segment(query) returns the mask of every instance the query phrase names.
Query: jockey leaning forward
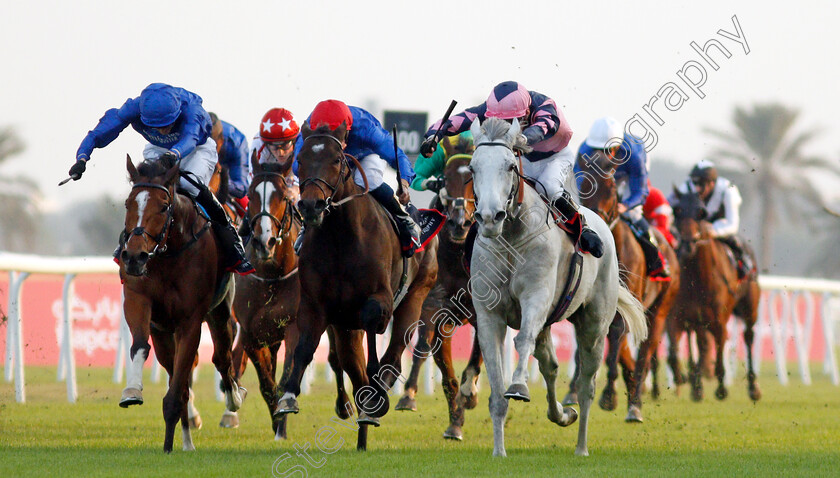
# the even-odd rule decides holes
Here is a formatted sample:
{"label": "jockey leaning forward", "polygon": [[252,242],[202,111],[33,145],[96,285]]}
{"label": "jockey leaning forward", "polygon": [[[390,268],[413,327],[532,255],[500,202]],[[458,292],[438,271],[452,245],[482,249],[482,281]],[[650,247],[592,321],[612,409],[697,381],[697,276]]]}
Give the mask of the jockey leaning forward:
{"label": "jockey leaning forward", "polygon": [[[312,130],[324,125],[333,131],[344,123],[348,131],[342,146],[345,152],[357,158],[368,180],[369,194],[393,216],[397,223],[403,256],[410,257],[420,246],[420,229],[400,202],[408,207],[410,198],[408,190],[410,181],[414,179],[415,173],[405,153],[395,146],[391,135],[372,114],[361,108],[347,105],[340,101],[332,99],[319,102],[306,121]],[[387,163],[401,171],[402,195],[397,199],[393,190],[385,181],[383,177]],[[356,171],[353,177],[357,185],[363,186],[364,182],[360,172]],[[295,158],[302,147],[303,141],[299,136],[295,146]],[[300,246],[305,231],[303,227],[296,243],[296,249]],[[295,159],[294,168],[296,175],[298,165]]]}
{"label": "jockey leaning forward", "polygon": [[228,122],[219,119],[217,115],[209,112],[212,124],[211,136],[216,143],[219,164],[228,170],[228,187],[230,195],[241,207],[243,212],[247,210],[247,193],[250,182],[250,177],[248,173],[249,165],[249,146],[246,136],[239,130]]}
{"label": "jockey leaning forward", "polygon": [[[572,131],[565,118],[552,99],[540,93],[528,90],[516,81],[506,81],[494,87],[486,102],[454,115],[443,125],[439,119],[426,133],[425,140],[421,146],[421,154],[428,158],[437,148],[433,138],[439,130],[443,136],[450,136],[469,130],[472,123],[477,120],[483,122],[486,118],[494,117],[511,121],[518,119],[524,136],[534,151],[524,154],[522,174],[537,181],[537,191],[550,201],[552,205],[562,216],[570,231],[580,231],[579,238],[582,250],[600,258],[603,253],[603,243],[596,233],[586,225],[583,215],[578,213],[578,207],[564,185],[573,167],[574,155],[568,145],[572,135]],[[573,241],[577,242],[578,234],[570,232]]]}
{"label": "jockey leaning forward", "polygon": [[[198,188],[181,177],[178,189],[193,198],[204,208],[210,217],[213,229],[224,255],[226,269],[241,274],[251,274],[254,269],[245,257],[241,242],[221,205],[207,187],[218,159],[215,142],[211,138],[212,123],[209,115],[203,107],[201,97],[184,89],[174,87],[161,83],[153,83],[145,88],[137,98],[128,99],[119,109],[109,109],[100,120],[96,127],[87,134],[77,152],[76,161],[68,173],[75,180],[80,179],[86,168],[86,164],[94,148],[102,148],[114,141],[129,124],[149,142],[142,153],[146,161],[159,161],[168,168],[177,164],[182,172],[188,173],[198,179]],[[119,257],[122,243],[115,252],[115,258]]]}
{"label": "jockey leaning forward", "polygon": [[622,219],[626,221],[643,250],[648,274],[652,279],[664,279],[670,276],[668,267],[650,232],[650,227],[643,213],[643,206],[648,195],[647,155],[643,144],[628,134],[624,133],[622,126],[612,117],[603,117],[594,122],[586,139],[581,145],[578,152],[578,159],[575,164],[575,171],[579,186],[581,188],[584,176],[576,173],[581,172],[580,162],[591,163],[596,150],[602,151],[616,166],[614,174],[614,178],[620,189],[626,189],[626,193],[619,195],[618,211]]}

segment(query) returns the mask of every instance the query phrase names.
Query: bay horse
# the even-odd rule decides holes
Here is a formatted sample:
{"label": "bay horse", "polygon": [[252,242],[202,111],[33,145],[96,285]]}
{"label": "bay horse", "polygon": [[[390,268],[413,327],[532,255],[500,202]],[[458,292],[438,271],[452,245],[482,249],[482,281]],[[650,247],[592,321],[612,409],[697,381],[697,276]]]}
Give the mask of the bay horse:
{"label": "bay horse", "polygon": [[[748,390],[749,397],[754,401],[760,400],[761,394],[753,367],[752,345],[754,338],[754,327],[757,320],[760,291],[756,275],[752,273],[739,280],[735,264],[730,260],[728,246],[714,238],[712,224],[707,220],[708,214],[704,204],[691,185],[685,194],[674,187],[676,203],[672,205],[679,236],[678,254],[680,258],[682,285],[672,312],[675,318],[673,338],[669,350],[669,361],[676,365],[675,377],[681,376],[676,356],[678,343],[683,331],[695,333],[700,356],[696,364],[689,352],[689,378],[692,388],[692,399],[699,402],[703,397],[701,368],[709,349],[707,330],[714,338],[716,352],[715,373],[719,383],[714,396],[721,401],[729,395],[724,383],[724,371],[723,352],[728,333],[726,325],[733,313],[745,323],[743,337],[746,345]],[[752,251],[748,248],[744,253],[752,255]]]}
{"label": "bay horse", "polygon": [[[559,365],[551,338],[550,327],[553,319],[567,319],[574,324],[580,357],[580,378],[578,388],[580,403],[580,420],[575,454],[588,456],[587,437],[589,411],[594,396],[595,376],[603,356],[605,337],[617,311],[621,314],[637,341],[646,337],[646,324],[642,306],[621,282],[614,243],[608,227],[598,215],[584,207],[579,208],[588,225],[604,240],[604,254],[600,259],[588,254],[582,256],[567,234],[555,225],[550,209],[535,189],[525,182],[515,151],[527,151],[528,147],[517,120],[510,124],[498,118],[489,118],[481,125],[477,119],[470,125],[476,146],[470,166],[473,174],[478,232],[471,261],[471,290],[477,318],[477,332],[491,388],[489,407],[493,425],[495,456],[505,456],[504,431],[509,399],[530,401],[528,386],[528,361],[532,353],[546,382],[549,420],[564,427],[576,421],[578,414],[573,408],[557,406],[555,384]],[[508,326],[519,330],[514,342],[518,357],[510,387],[503,393],[502,348]],[[577,276],[577,292],[565,289],[570,276]],[[569,273],[579,269],[580,275]]]}
{"label": "bay horse", "polygon": [[[343,147],[347,132],[346,124],[330,131],[326,125],[312,131],[306,123],[302,128],[302,145],[298,155],[301,199],[298,205],[307,229],[300,251],[301,300],[298,323],[300,338],[294,353],[294,363],[276,413],[298,413],[297,403],[303,371],[310,363],[321,336],[330,324],[335,330],[339,362],[352,381],[356,405],[359,410],[357,449],[366,450],[368,425],[378,426],[379,420],[389,409],[388,391],[397,379],[404,380],[401,374],[401,356],[406,346],[405,336],[415,329],[423,302],[437,278],[437,238],[431,240],[423,250],[406,259],[402,257],[400,244],[389,216],[366,191],[355,184],[352,162],[363,177],[363,172],[356,159],[344,153]],[[393,316],[390,344],[380,360],[375,335],[384,333]],[[367,342],[367,363],[363,351],[363,332]]]}
{"label": "bay horse", "polygon": [[184,450],[194,450],[187,411],[190,382],[201,334],[201,323],[207,321],[214,344],[213,362],[222,377],[221,387],[224,392],[228,409],[237,411],[242,402],[240,387],[234,378],[231,361],[231,345],[233,338],[231,311],[234,289],[230,273],[224,271],[221,252],[210,229],[209,221],[191,199],[176,192],[180,171],[177,165],[167,170],[158,162],[143,162],[136,168],[128,155],[126,164],[132,187],[126,202],[125,241],[120,258],[120,277],[123,283],[125,318],[132,335],[131,360],[127,382],[120,401],[121,408],[142,403],[142,369],[150,348],[148,340],[151,334],[157,359],[169,374],[169,388],[163,399],[163,413],[165,424],[164,452],[170,453],[173,447],[175,425],[181,420]]}
{"label": "bay horse", "polygon": [[[240,330],[238,342],[255,366],[261,392],[269,410],[276,439],[287,438],[286,415],[274,415],[278,402],[277,389],[283,387],[291,370],[292,358],[298,339],[297,317],[300,299],[300,283],[298,275],[298,259],[292,246],[300,228],[300,220],[294,205],[295,198],[287,187],[291,173],[291,163],[285,166],[278,163],[259,163],[254,155],[252,159],[253,179],[248,191],[249,205],[246,219],[249,223],[252,236],[246,248],[246,254],[256,269],[256,273],[235,278],[237,293],[234,299],[233,308]],[[344,404],[349,402],[344,387],[343,372],[338,365],[332,330],[329,330],[330,340],[329,362],[335,372],[338,391],[336,411],[343,418],[347,418]],[[281,380],[275,385],[278,351],[284,339],[286,345]],[[231,428],[239,423],[235,412],[225,412],[224,423]]]}
{"label": "bay horse", "polygon": [[397,410],[416,410],[416,397],[420,367],[429,356],[433,356],[435,362],[442,374],[442,386],[449,409],[449,425],[442,436],[447,439],[461,440],[463,436],[464,414],[465,409],[473,409],[478,404],[477,383],[482,361],[478,339],[474,337],[472,351],[459,386],[452,363],[452,337],[457,326],[467,323],[475,325],[475,312],[468,286],[469,274],[464,259],[464,247],[467,234],[474,221],[475,201],[469,168],[470,154],[454,154],[448,159],[444,170],[445,188],[433,199],[431,207],[445,213],[447,217],[446,226],[440,231],[437,258],[439,268],[437,282],[423,303],[417,340],[412,357],[412,365],[403,396],[396,406]]}
{"label": "bay horse", "polygon": [[[680,277],[676,253],[659,230],[651,228],[662,256],[673,266],[669,281],[656,281],[649,278],[644,252],[628,222],[618,213],[619,193],[615,172],[620,163],[610,157],[602,150],[596,150],[586,158],[578,157],[578,164],[583,172],[593,181],[591,190],[581,197],[581,204],[597,213],[609,225],[616,247],[621,278],[628,289],[644,306],[649,333],[646,339],[641,341],[635,362],[628,346],[622,319],[617,314],[608,333],[609,348],[606,360],[608,368],[607,383],[598,404],[605,410],[614,410],[617,405],[615,382],[618,377],[617,362],[621,361],[628,399],[628,412],[625,420],[629,422],[643,422],[641,397],[642,387],[651,365],[652,358],[657,352],[667,319],[679,289]],[[576,384],[574,379],[570,384],[570,395],[574,394]],[[575,398],[567,396],[563,403],[567,403]]]}

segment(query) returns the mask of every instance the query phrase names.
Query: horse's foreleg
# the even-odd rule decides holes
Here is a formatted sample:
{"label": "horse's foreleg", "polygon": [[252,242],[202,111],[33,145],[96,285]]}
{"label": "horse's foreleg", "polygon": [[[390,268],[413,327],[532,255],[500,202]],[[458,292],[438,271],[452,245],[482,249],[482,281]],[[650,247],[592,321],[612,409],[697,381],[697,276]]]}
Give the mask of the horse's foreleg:
{"label": "horse's foreleg", "polygon": [[396,410],[406,410],[415,411],[417,410],[415,397],[418,389],[418,381],[420,369],[425,361],[433,352],[430,343],[437,343],[436,330],[435,324],[429,322],[431,314],[423,314],[421,317],[421,325],[419,328],[417,341],[412,354],[412,366],[407,380],[405,386],[404,393],[395,407]]}
{"label": "horse's foreleg", "polygon": [[568,407],[560,408],[556,398],[556,379],[559,366],[554,347],[551,338],[550,328],[544,328],[537,337],[534,355],[538,361],[540,371],[546,381],[547,391],[548,410],[547,414],[549,420],[561,426],[568,426],[575,422],[578,416],[576,411],[572,408]]}
{"label": "horse's foreleg", "polygon": [[149,355],[150,347],[149,341],[151,314],[151,304],[147,298],[124,288],[125,292],[124,311],[125,319],[132,336],[132,345],[130,349],[130,363],[126,379],[126,386],[122,393],[119,406],[125,408],[131,405],[138,405],[143,404],[142,389],[142,375],[144,364]]}
{"label": "horse's foreleg", "polygon": [[[363,352],[363,346],[364,334],[359,331],[351,331],[334,329],[336,354],[343,369],[347,374],[353,385],[354,392],[362,389],[369,383],[365,370],[365,360]],[[361,408],[357,401],[357,407],[360,411],[356,421],[358,427],[357,450],[366,451],[368,425],[379,426],[379,420],[368,417],[361,412]],[[345,403],[347,418],[352,417],[353,411],[351,403]]]}
{"label": "horse's foreleg", "polygon": [[463,407],[456,398],[459,389],[457,380],[452,363],[452,341],[451,337],[454,332],[454,326],[452,332],[444,331],[443,343],[439,350],[434,354],[434,358],[435,362],[442,374],[442,387],[446,398],[449,411],[449,426],[444,433],[444,438],[458,440],[462,440],[463,436],[462,429],[465,420]]}
{"label": "horse's foreleg", "polygon": [[673,316],[669,315],[666,320],[666,328],[669,340],[667,362],[672,372],[677,392],[679,391],[679,386],[683,384],[687,381],[687,377],[683,373],[678,359],[680,342],[685,331],[682,324],[679,319]]}
{"label": "horse's foreleg", "polygon": [[233,368],[232,355],[232,350],[234,334],[234,324],[230,311],[230,303],[226,300],[210,313],[208,324],[214,346],[212,361],[221,376],[221,388],[225,395],[227,411],[236,412],[241,406],[245,391],[234,377],[235,373]]}
{"label": "horse's foreleg", "polygon": [[723,400],[729,395],[724,382],[725,378],[724,353],[725,345],[727,338],[726,320],[724,320],[716,324],[712,331],[716,345],[716,351],[715,374],[718,380],[719,384],[716,390],[715,395],[718,400]]}
{"label": "horse's foreleg", "polygon": [[478,402],[478,389],[477,385],[481,367],[483,360],[477,334],[474,334],[472,348],[469,360],[467,365],[463,372],[460,385],[458,401],[463,403],[464,409],[472,409],[476,407]]}
{"label": "horse's foreleg", "polygon": [[[185,322],[176,332],[176,342],[173,374],[170,379],[170,387],[163,399],[163,411],[165,426],[164,452],[170,453],[173,447],[175,427],[178,422],[187,416],[185,408],[189,397],[189,391],[188,386],[201,335],[201,317],[190,317]],[[185,434],[189,433],[188,422],[181,424]],[[184,442],[185,450],[188,444]]]}
{"label": "horse's foreleg", "polygon": [[575,405],[579,403],[577,390],[577,386],[580,375],[580,360],[579,347],[576,346],[572,356],[575,366],[573,376],[569,383],[569,390],[567,394],[561,402],[563,406],[571,405]]}
{"label": "horse's foreleg", "polygon": [[284,392],[279,401],[274,414],[298,413],[299,409],[296,398],[300,393],[300,387],[304,372],[312,361],[315,351],[326,328],[326,318],[324,312],[312,301],[305,298],[301,302],[299,316],[297,323],[300,335],[298,343],[294,350],[294,355],[292,368],[288,378],[283,387]]}
{"label": "horse's foreleg", "polygon": [[[268,408],[269,413],[272,418],[272,430],[276,432],[273,416],[274,407],[276,407],[277,399],[274,379],[275,377],[275,371],[272,366],[271,355],[277,353],[278,346],[274,345],[271,346],[263,344],[262,346],[255,345],[251,339],[240,336],[240,341],[247,356],[253,364],[258,378],[261,394]],[[238,425],[238,416],[235,420],[233,416],[236,412],[227,410],[224,415],[220,424],[222,427],[233,428]]]}
{"label": "horse's foreleg", "polygon": [[[634,381],[636,386],[635,393],[631,396],[626,421],[637,422],[642,422],[643,418],[641,413],[642,403],[641,395],[642,389],[642,385],[646,379],[649,370],[652,366],[658,349],[665,324],[665,316],[656,310],[649,310],[646,317],[653,317],[649,322],[649,332],[647,338],[640,344],[635,365]],[[654,389],[652,393],[655,397],[658,393],[655,374],[654,375]]]}
{"label": "horse's foreleg", "polygon": [[518,356],[517,365],[512,376],[511,385],[505,393],[505,397],[526,401],[531,401],[527,384],[528,376],[528,363],[534,351],[536,338],[544,327],[550,303],[550,298],[545,290],[541,290],[520,300],[521,314],[522,318],[520,330],[514,338],[514,343]]}
{"label": "horse's foreleg", "polygon": [[502,344],[505,338],[506,330],[506,325],[501,319],[492,319],[479,316],[477,333],[484,358],[487,374],[491,389],[489,403],[489,409],[493,425],[494,441],[493,456],[506,456],[504,440],[504,426],[509,402],[503,397],[504,378],[502,368]]}
{"label": "horse's foreleg", "polygon": [[341,365],[337,350],[335,331],[333,327],[328,327],[327,330],[329,345],[328,362],[336,377],[336,391],[337,393],[335,407],[335,411],[337,416],[342,419],[348,419],[351,415],[349,410],[351,403],[345,388],[344,377],[344,371]]}

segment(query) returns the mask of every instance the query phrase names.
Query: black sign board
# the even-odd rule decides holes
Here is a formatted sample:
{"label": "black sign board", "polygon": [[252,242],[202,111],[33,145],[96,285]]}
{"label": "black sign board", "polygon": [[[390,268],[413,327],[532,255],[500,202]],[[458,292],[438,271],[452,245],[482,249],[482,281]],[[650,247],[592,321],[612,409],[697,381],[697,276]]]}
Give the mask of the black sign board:
{"label": "black sign board", "polygon": [[423,140],[423,136],[427,129],[428,114],[424,112],[385,111],[383,117],[383,126],[390,132],[395,123],[397,127],[397,144],[413,161],[419,153],[420,146]]}

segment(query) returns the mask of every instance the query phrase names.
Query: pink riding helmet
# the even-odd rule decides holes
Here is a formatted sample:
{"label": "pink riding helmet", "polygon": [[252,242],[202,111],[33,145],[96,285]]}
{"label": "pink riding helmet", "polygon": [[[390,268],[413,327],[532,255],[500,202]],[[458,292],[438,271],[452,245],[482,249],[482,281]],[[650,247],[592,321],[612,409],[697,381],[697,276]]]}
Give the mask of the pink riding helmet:
{"label": "pink riding helmet", "polygon": [[494,117],[502,119],[510,119],[522,117],[526,115],[531,104],[531,97],[529,91],[522,85],[514,81],[507,81],[499,84],[493,89],[486,102],[486,117]]}

